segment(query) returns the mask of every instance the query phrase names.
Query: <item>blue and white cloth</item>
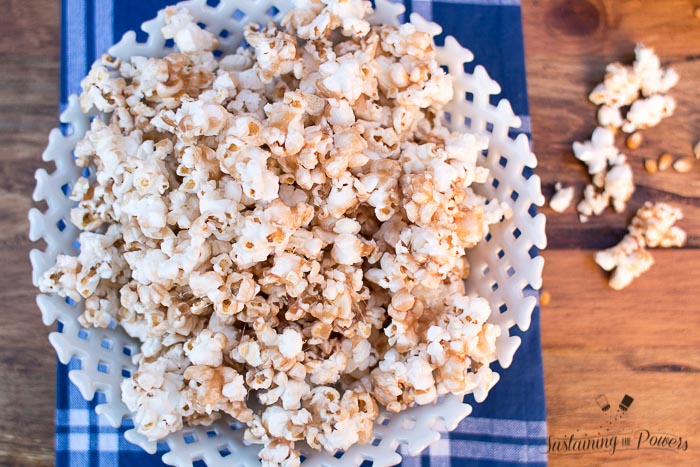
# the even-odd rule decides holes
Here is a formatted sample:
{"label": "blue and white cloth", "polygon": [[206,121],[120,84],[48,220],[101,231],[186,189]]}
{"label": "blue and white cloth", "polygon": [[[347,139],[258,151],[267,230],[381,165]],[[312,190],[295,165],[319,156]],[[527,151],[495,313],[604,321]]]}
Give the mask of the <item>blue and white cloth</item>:
{"label": "blue and white cloth", "polygon": [[[402,465],[424,467],[546,465],[546,420],[539,324],[539,309],[536,309],[528,333],[513,331],[523,339],[510,368],[502,370],[496,362],[494,369],[501,374],[501,379],[484,403],[478,405],[470,395],[467,400],[474,408],[473,413],[462,422],[457,429],[437,442],[418,457],[405,457]],[[500,82],[503,97],[509,99],[516,114],[521,116],[524,132],[530,132],[520,8],[520,0],[404,0],[407,15],[414,11],[441,25],[445,34],[454,36],[475,54],[475,62],[484,65],[492,78]],[[112,428],[93,411],[99,400],[85,401],[67,377],[72,365],[59,364],[57,370],[56,465],[60,467],[101,466],[163,466],[160,457],[167,446],[161,444],[158,455],[150,455],[125,440],[122,434],[132,426],[129,420],[118,429]],[[154,17],[158,10],[176,1],[160,0],[63,0],[61,101],[64,106],[68,96],[79,91],[79,83],[93,61],[128,30],[139,31],[140,23]]]}

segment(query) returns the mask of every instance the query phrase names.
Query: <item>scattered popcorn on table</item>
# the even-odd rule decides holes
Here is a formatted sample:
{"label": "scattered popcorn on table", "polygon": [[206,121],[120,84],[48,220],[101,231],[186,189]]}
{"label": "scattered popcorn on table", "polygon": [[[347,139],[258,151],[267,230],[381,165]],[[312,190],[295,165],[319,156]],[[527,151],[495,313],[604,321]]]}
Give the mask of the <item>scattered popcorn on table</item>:
{"label": "scattered popcorn on table", "polygon": [[626,117],[626,122],[622,125],[622,130],[627,133],[631,133],[639,129],[651,128],[658,125],[662,119],[672,115],[675,110],[676,103],[672,97],[659,95],[653,95],[653,96],[637,100],[631,105]]}
{"label": "scattered popcorn on table", "polygon": [[608,166],[613,164],[621,154],[615,146],[614,133],[610,130],[604,128],[598,127],[593,132],[590,140],[583,142],[573,142],[573,149],[576,158],[587,165],[589,174],[593,176],[599,173],[603,173],[607,170]]}
{"label": "scattered popcorn on table", "polygon": [[611,204],[616,212],[621,212],[625,210],[627,202],[634,192],[633,172],[624,155],[620,153],[614,144],[614,133],[609,129],[598,127],[594,131],[590,140],[582,143],[578,142],[573,143],[574,156],[586,164],[593,183],[585,186],[583,199],[577,206],[580,222],[586,222],[590,216],[599,215]]}
{"label": "scattered popcorn on table", "polygon": [[[81,107],[112,114],[95,120],[75,151],[77,165],[93,167],[94,181],[83,177],[73,185],[71,221],[81,229],[79,256],[61,255],[40,281],[40,290],[86,302],[81,324],[106,328],[114,321],[142,343],[136,372],[122,384],[124,402],[133,413],[137,431],[156,441],[188,424],[209,424],[226,413],[246,425],[245,441],[264,445],[259,455],[265,465],[299,465],[298,440],[331,452],[370,441],[379,403],[391,411],[434,402],[439,395],[472,393],[482,399],[497,380],[490,368],[501,328],[487,322],[492,309],[485,299],[468,296],[463,280],[470,272],[464,253],[486,237],[490,226],[511,214],[507,205],[475,195],[470,185],[487,181],[489,171],[476,165],[478,155],[489,146],[487,137],[451,132],[441,124],[444,108],[453,96],[452,78],[436,63],[433,36],[412,24],[370,27],[366,19],[372,10],[369,1],[310,1],[287,14],[279,26],[248,25],[243,33],[250,47],[216,59],[217,37],[197,26],[187,9],[166,8],[164,34],[179,50],[161,58],[132,57],[128,62],[104,56],[82,83]],[[601,175],[616,208],[627,199],[624,158],[610,148],[593,145],[582,158]],[[573,192],[562,188],[552,206],[569,205]]]}
{"label": "scattered popcorn on table", "polygon": [[609,283],[610,287],[616,290],[623,289],[653,265],[654,261],[647,248],[653,248],[660,247],[664,248],[685,246],[686,234],[680,227],[673,225],[683,217],[681,210],[664,203],[656,203],[646,202],[637,212],[628,229],[628,233],[616,246],[596,253],[595,260],[600,267],[607,271],[612,271]]}
{"label": "scattered popcorn on table", "polygon": [[555,191],[554,195],[550,198],[549,206],[556,212],[561,213],[567,210],[573,201],[574,191],[574,187],[563,187],[561,183],[557,182],[555,185]]}
{"label": "scattered popcorn on table", "polygon": [[[633,133],[637,130],[653,127],[659,124],[661,120],[673,114],[676,106],[675,100],[665,94],[678,83],[679,77],[673,68],[662,69],[659,59],[651,48],[638,43],[635,48],[635,60],[632,66],[626,66],[616,62],[607,66],[604,81],[595,87],[589,96],[590,101],[600,106],[598,113],[598,123],[602,128],[619,129],[627,133]],[[623,108],[630,107],[623,116]]]}

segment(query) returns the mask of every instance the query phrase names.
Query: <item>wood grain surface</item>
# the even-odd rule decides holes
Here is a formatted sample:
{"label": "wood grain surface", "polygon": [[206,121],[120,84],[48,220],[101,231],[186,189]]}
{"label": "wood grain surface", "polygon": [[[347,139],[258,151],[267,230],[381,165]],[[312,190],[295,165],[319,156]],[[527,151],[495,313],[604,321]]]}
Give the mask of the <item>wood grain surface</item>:
{"label": "wood grain surface", "polygon": [[32,206],[31,195],[34,184],[33,172],[41,165],[40,156],[47,142],[48,132],[57,124],[59,67],[60,3],[54,0],[2,0],[0,19],[0,174],[3,180],[0,186],[0,299],[2,310],[0,314],[0,424],[0,465],[20,465],[33,466],[54,465],[55,353],[47,341],[48,329],[43,326],[31,282],[27,211]]}
{"label": "wood grain surface", "polygon": [[[559,215],[546,208],[548,245],[545,256],[544,287],[552,296],[550,304],[542,309],[542,334],[549,431],[552,438],[585,434],[589,436],[632,433],[632,445],[636,429],[681,435],[689,444],[687,451],[629,450],[610,453],[549,453],[550,465],[598,465],[616,462],[623,465],[700,465],[700,305],[697,270],[700,260],[700,162],[686,175],[671,171],[650,175],[643,170],[643,158],[654,158],[667,151],[678,157],[691,154],[693,144],[700,140],[700,21],[692,13],[699,2],[684,0],[611,1],[595,0],[523,0],[522,4],[534,149],[539,159],[538,173],[548,198],[556,180],[576,187],[578,197],[588,180],[585,167],[572,156],[571,141],[588,139],[595,124],[596,108],[585,99],[592,88],[601,80],[606,63],[631,60],[636,41],[655,47],[663,62],[674,65],[682,79],[672,92],[679,104],[675,115],[654,128],[643,132],[645,142],[637,151],[624,150],[632,163],[637,189],[626,214],[608,213],[585,224],[577,222],[575,209]],[[654,251],[655,267],[620,293],[606,288],[606,276],[592,260],[593,250],[613,245],[621,238],[634,211],[647,200],[665,201],[682,208],[686,217],[680,224],[689,232],[688,246],[681,250]],[[615,411],[625,393],[635,398],[628,412],[610,426],[609,415],[601,411],[594,399],[604,393]]]}
{"label": "wood grain surface", "polygon": [[[549,246],[546,252],[545,289],[551,293],[551,303],[541,310],[549,431],[552,436],[631,432],[642,429],[679,435],[689,442],[688,451],[626,450],[614,453],[549,454],[551,465],[599,465],[612,462],[627,465],[700,465],[700,290],[697,270],[700,266],[700,162],[689,174],[645,174],[642,159],[668,151],[678,156],[688,154],[700,135],[700,21],[692,15],[697,2],[686,0],[522,0],[534,145],[545,194],[549,197],[555,180],[576,186],[579,193],[587,181],[586,169],[571,156],[571,141],[587,139],[595,124],[595,108],[585,100],[589,91],[601,78],[607,62],[630,59],[635,42],[642,41],[656,48],[664,62],[674,64],[682,78],[672,94],[679,100],[676,115],[644,133],[645,143],[636,151],[629,151],[638,187],[627,214],[607,214],[581,226],[573,211],[556,215],[547,209]],[[27,212],[32,203],[33,176],[50,129],[57,124],[60,2],[53,0],[3,0],[0,18],[0,171],[3,181],[0,193],[1,314],[0,369],[0,465],[53,465],[55,357],[35,303],[30,274]],[[648,199],[668,201],[683,208],[687,218],[680,223],[689,232],[689,246],[681,250],[654,251],[656,265],[629,288],[619,293],[606,288],[606,277],[592,261],[593,250],[614,244],[621,237],[634,210]],[[594,400],[604,393],[615,409],[625,393],[635,398],[628,412],[612,425]]]}

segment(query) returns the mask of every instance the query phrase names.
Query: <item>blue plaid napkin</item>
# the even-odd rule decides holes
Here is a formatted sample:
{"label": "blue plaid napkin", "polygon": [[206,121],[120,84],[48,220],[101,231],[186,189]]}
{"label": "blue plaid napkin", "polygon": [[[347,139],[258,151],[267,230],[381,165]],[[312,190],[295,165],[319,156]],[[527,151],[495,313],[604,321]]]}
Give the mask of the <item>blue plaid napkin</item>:
{"label": "blue plaid napkin", "polygon": [[[501,374],[501,379],[484,403],[476,404],[471,396],[466,397],[475,410],[457,428],[417,457],[404,457],[403,465],[424,467],[546,465],[546,425],[538,308],[527,333],[513,331],[523,339],[509,370],[502,370],[496,362],[494,369]],[[530,133],[520,9],[519,0],[404,0],[407,15],[414,11],[442,25],[445,34],[454,36],[474,53],[476,63],[483,64],[491,76],[501,84],[503,97],[509,99],[515,112],[523,121],[523,132]],[[92,401],[85,401],[68,379],[68,370],[79,367],[76,361],[63,366],[59,361],[57,371],[56,466],[114,466],[121,465],[154,466],[164,465],[160,459],[165,446],[160,446],[158,455],[150,455],[125,440],[122,434],[133,425],[128,420],[118,429],[112,428],[94,412],[99,396]],[[155,16],[158,10],[176,1],[158,0],[63,0],[61,101],[64,106],[68,96],[79,91],[79,83],[96,57],[105,51],[129,29],[143,35],[139,29],[141,23]]]}

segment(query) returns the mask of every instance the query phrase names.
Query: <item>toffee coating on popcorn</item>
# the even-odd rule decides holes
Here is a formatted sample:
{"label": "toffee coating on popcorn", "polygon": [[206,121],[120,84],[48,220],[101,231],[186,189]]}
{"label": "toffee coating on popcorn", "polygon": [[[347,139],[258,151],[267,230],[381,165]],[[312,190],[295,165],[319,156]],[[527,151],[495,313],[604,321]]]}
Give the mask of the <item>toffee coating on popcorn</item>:
{"label": "toffee coating on popcorn", "polygon": [[244,440],[264,445],[259,457],[267,465],[299,465],[298,440],[331,452],[369,441],[380,404],[391,411],[434,402],[439,395],[473,392],[481,399],[496,381],[490,368],[500,328],[486,322],[491,311],[486,299],[468,296],[463,279],[470,273],[464,252],[484,239],[489,226],[508,214],[506,206],[476,195],[470,185],[487,181],[488,171],[476,165],[477,155],[488,146],[487,138],[448,130],[441,122],[443,108],[453,97],[452,79],[436,63],[433,36],[413,25],[369,26],[370,3],[359,0],[302,1],[277,25],[245,27],[245,38],[250,47],[219,58],[212,54],[218,45],[215,35],[198,27],[187,10],[167,8],[163,35],[174,40],[177,50],[163,58],[134,57],[126,62],[107,57],[96,63],[82,84],[81,107],[110,114],[95,121],[75,150],[78,166],[95,166],[95,179],[80,178],[73,188],[71,221],[81,229],[79,256],[61,256],[41,280],[41,289],[86,302],[81,325],[105,327],[114,321],[142,343],[136,372],[122,383],[122,395],[139,432],[156,441],[188,424],[208,424],[227,413],[247,426]]}

